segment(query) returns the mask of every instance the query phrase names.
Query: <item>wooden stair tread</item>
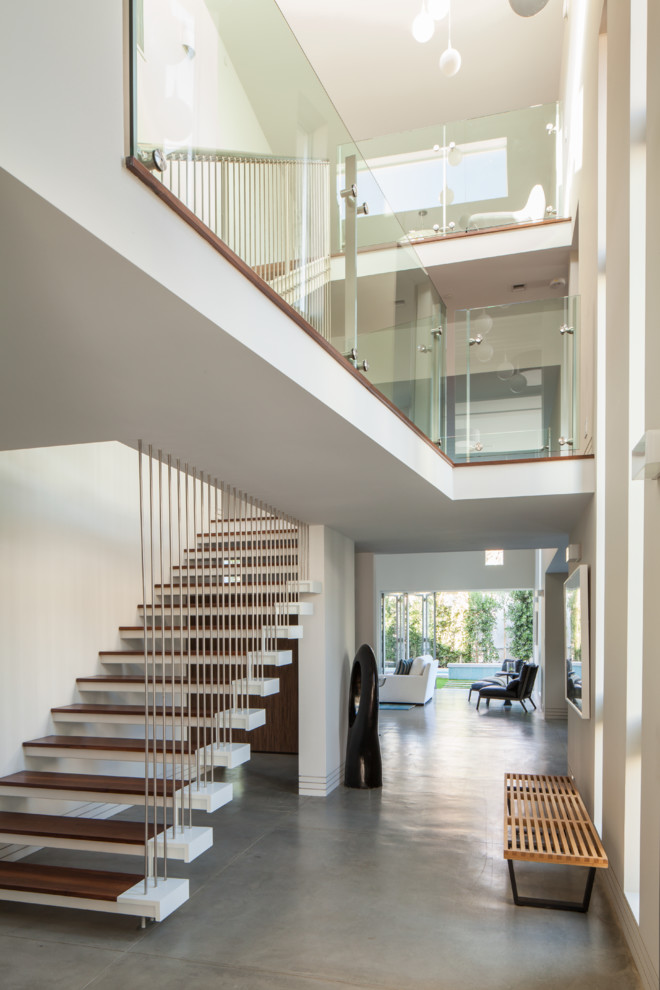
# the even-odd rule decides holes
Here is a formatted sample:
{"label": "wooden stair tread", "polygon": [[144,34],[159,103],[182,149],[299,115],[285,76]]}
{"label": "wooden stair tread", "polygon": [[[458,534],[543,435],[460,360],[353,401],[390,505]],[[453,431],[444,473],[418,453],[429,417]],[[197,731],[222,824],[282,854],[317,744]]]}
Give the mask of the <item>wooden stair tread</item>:
{"label": "wooden stair tread", "polygon": [[[44,748],[79,749],[84,749],[96,751],[127,752],[144,752],[144,739],[121,737],[106,737],[52,735],[24,742],[22,746],[28,746]],[[183,745],[184,754],[196,751],[184,740]],[[165,744],[165,752],[173,752],[173,742],[169,739]],[[156,752],[163,752],[163,741],[159,739],[156,743]],[[181,753],[181,740],[176,740],[176,755]],[[154,741],[150,739],[149,750],[153,753]]]}
{"label": "wooden stair tread", "polygon": [[[144,658],[144,649],[137,649],[134,650],[99,651],[99,657],[110,656],[118,656],[137,657]],[[182,653],[179,651],[173,653],[171,650],[166,650],[163,655],[159,649],[157,658],[161,656],[183,659],[188,659],[188,651]],[[236,657],[244,662],[246,656],[244,652],[237,653],[233,651],[224,650],[222,654],[222,658],[231,657]],[[190,650],[190,658],[201,657],[207,664],[210,663],[208,657],[208,652],[198,654],[196,650]],[[268,651],[251,650],[250,653],[255,653],[258,655],[262,652],[270,652]],[[148,653],[149,659],[153,659],[152,653]]]}
{"label": "wooden stair tread", "polygon": [[[73,713],[77,712],[91,714],[144,714],[145,709],[143,705],[122,705],[94,704],[74,703],[74,704],[52,708],[51,711],[55,713]],[[157,715],[162,715],[162,708],[158,707],[156,710]],[[171,714],[171,709],[166,710]]]}
{"label": "wooden stair tread", "polygon": [[[120,715],[145,716],[145,705],[111,705],[75,703],[70,705],[51,709],[52,713],[102,715]],[[186,717],[189,711],[196,714],[196,705],[182,710],[179,706],[173,709],[169,705],[163,709],[161,705],[154,708],[150,706],[149,711],[150,717],[156,716],[157,718]],[[211,708],[207,703],[206,708],[207,714],[221,713],[222,709]],[[214,698],[213,694],[207,695],[201,697]]]}
{"label": "wooden stair tread", "polygon": [[[155,626],[157,627],[147,626],[147,635],[155,631],[157,635],[163,632],[167,633],[184,631],[193,634],[193,638],[200,632],[205,634],[217,630],[217,624],[210,623],[201,626],[175,625]],[[250,620],[254,617],[250,614],[229,615],[219,616],[223,621],[222,629],[229,627],[233,632],[235,627],[230,626],[230,623],[223,620],[239,620],[246,618]],[[277,613],[277,625],[283,626],[292,625],[298,625],[292,619],[298,619],[297,615]],[[144,624],[138,625],[122,625],[118,627],[120,632],[131,631],[144,635]],[[239,624],[238,631],[242,632],[253,631],[251,622],[243,626]],[[263,625],[268,626],[272,625],[273,619],[265,618]],[[216,618],[214,614],[199,617],[202,618]],[[256,630],[261,632],[261,627],[257,626]],[[260,614],[257,618],[263,618]]]}
{"label": "wooden stair tread", "polygon": [[[145,836],[144,822],[107,819],[100,819],[7,812],[0,812],[0,832],[11,833],[17,835],[26,835],[69,839],[123,843],[143,845]],[[157,827],[158,834],[163,831],[164,826],[160,823]],[[153,825],[149,825],[149,835],[153,836]]]}
{"label": "wooden stair tread", "polygon": [[[121,794],[144,795],[145,781],[143,777],[121,777],[115,776],[52,772],[48,771],[20,771],[0,779],[0,788],[7,786],[31,788],[43,788],[53,790],[104,792],[110,794],[117,793]],[[164,783],[168,784],[167,790],[170,794],[173,786],[177,791],[183,786],[180,780],[169,779],[165,781],[157,778],[155,782],[157,795],[162,796]],[[154,793],[154,779],[149,778],[149,792]]]}
{"label": "wooden stair tread", "polygon": [[[114,675],[95,675],[77,678],[75,682],[91,682],[100,684],[107,683],[124,682],[128,684],[144,685],[144,675],[123,675],[119,673]],[[191,686],[208,687],[222,685],[229,688],[229,678],[218,681],[209,675],[203,680],[199,680],[191,674],[184,681],[184,687]],[[168,675],[156,677],[156,688],[163,685],[168,686],[181,687],[181,682],[180,678]],[[198,665],[210,668],[215,666],[212,659],[207,658],[207,663]],[[151,689],[153,685],[150,678],[149,685]],[[253,676],[250,680],[256,680]]]}
{"label": "wooden stair tread", "polygon": [[0,866],[0,888],[20,891],[112,901],[116,901],[120,895],[145,879],[142,875],[134,874],[39,865],[30,863],[1,861]]}

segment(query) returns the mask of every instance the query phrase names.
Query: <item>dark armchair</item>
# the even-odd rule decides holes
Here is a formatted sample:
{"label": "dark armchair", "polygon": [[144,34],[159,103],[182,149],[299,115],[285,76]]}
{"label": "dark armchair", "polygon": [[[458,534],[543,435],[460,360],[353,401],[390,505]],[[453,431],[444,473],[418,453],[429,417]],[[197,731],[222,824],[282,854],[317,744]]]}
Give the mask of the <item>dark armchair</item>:
{"label": "dark armchair", "polygon": [[477,711],[482,699],[486,700],[488,708],[491,700],[501,700],[505,702],[518,701],[526,712],[528,710],[525,705],[525,701],[529,700],[535,709],[537,707],[531,697],[538,669],[537,665],[525,663],[522,667],[519,676],[510,681],[509,685],[493,684],[488,684],[480,689],[477,704]]}
{"label": "dark armchair", "polygon": [[478,692],[482,689],[490,685],[501,686],[505,686],[504,682],[501,678],[508,675],[515,674],[519,675],[524,662],[517,659],[505,659],[502,663],[502,669],[492,677],[477,681],[472,683],[469,692],[468,701],[470,701],[472,692]]}

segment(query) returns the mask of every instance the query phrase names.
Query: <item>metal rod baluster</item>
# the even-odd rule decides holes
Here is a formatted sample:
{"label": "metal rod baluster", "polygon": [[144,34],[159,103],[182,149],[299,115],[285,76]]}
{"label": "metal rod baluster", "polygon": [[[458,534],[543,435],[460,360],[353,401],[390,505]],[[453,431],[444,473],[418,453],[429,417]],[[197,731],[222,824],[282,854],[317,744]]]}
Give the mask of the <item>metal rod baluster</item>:
{"label": "metal rod baluster", "polygon": [[241,652],[241,642],[239,633],[236,600],[236,591],[238,580],[238,570],[237,555],[240,551],[237,536],[237,508],[238,502],[236,489],[232,487],[232,512],[230,525],[232,553],[232,581],[230,589],[228,615],[230,627],[234,631],[235,654],[236,663],[231,681],[232,697],[232,706],[238,714],[239,707],[238,700],[238,687],[239,667]]}
{"label": "metal rod baluster", "polygon": [[[184,770],[184,707],[185,703],[184,690],[184,659],[183,642],[181,638],[179,650],[179,731],[180,735],[179,758],[180,807],[179,814],[179,823],[181,832],[184,831],[184,804],[185,793]],[[177,568],[180,582],[182,573],[182,548],[181,527],[182,523],[181,500],[181,468],[180,459],[177,459],[176,465],[177,481],[177,494],[176,498],[177,510]],[[182,597],[180,591],[178,601],[179,625],[182,631],[184,626]],[[172,571],[170,578],[171,601],[174,602],[174,574]],[[176,769],[176,732],[173,736],[173,749]],[[174,650],[172,656],[172,677],[174,685],[175,672]]]}
{"label": "metal rod baluster", "polygon": [[209,604],[207,613],[206,598],[204,594],[204,621],[205,627],[208,616],[209,639],[209,646],[208,657],[209,663],[208,696],[206,690],[206,679],[205,683],[204,700],[205,722],[205,768],[210,764],[210,769],[213,770],[213,759],[212,755],[214,732],[213,725],[214,721],[213,716],[214,701],[213,690],[213,673],[214,643],[217,639],[217,633],[214,641],[212,606],[212,594],[213,588],[212,573],[212,554],[211,509],[211,479],[207,473],[207,517],[209,537],[208,570],[208,576]]}
{"label": "metal rod baluster", "polygon": [[[250,633],[248,615],[247,588],[244,575],[245,571],[243,565],[243,554],[241,554],[239,571],[240,589],[241,624],[243,632],[243,647],[245,678],[245,704],[249,709],[249,637]],[[245,554],[247,560],[248,546],[251,542],[249,538],[247,524],[247,510],[246,495],[242,492],[240,503],[240,530],[245,533]]]}
{"label": "metal rod baluster", "polygon": [[[167,703],[166,680],[165,647],[165,618],[164,611],[161,607],[161,714],[162,746],[165,747],[167,731],[166,716]],[[162,449],[158,450],[158,509],[159,531],[159,566],[160,588],[164,584],[163,547],[163,481],[162,477],[163,459]],[[164,879],[167,880],[167,829],[168,825],[167,812],[167,768],[166,759],[162,760],[162,801],[163,823],[163,861]],[[154,743],[154,773],[157,777],[157,747]],[[171,630],[171,637],[172,651],[174,648],[174,630]]]}
{"label": "metal rod baluster", "polygon": [[230,749],[233,744],[233,718],[231,701],[232,663],[232,647],[231,628],[227,632],[225,623],[224,594],[225,584],[230,591],[231,569],[231,562],[229,540],[229,530],[228,521],[230,517],[230,490],[228,486],[223,486],[223,507],[222,530],[223,564],[226,569],[226,575],[223,573],[223,602],[222,615],[223,635],[228,650],[227,654],[228,662],[223,668],[223,696],[228,699],[227,710],[228,714],[223,717],[223,724],[228,727]]}
{"label": "metal rod baluster", "polygon": [[[210,622],[215,616],[216,638],[215,695],[216,718],[215,718],[214,741],[216,745],[212,750],[217,747],[219,753],[222,749],[221,740],[221,713],[224,707],[224,698],[220,695],[221,685],[220,665],[223,661],[224,641],[221,636],[219,613],[220,578],[219,555],[217,534],[218,524],[218,479],[214,478],[214,515],[216,536],[215,541],[214,572],[215,584],[215,614],[212,605],[214,600],[211,573],[209,577],[211,592],[209,599]],[[210,533],[209,542],[209,550],[212,545],[212,536]]]}
{"label": "metal rod baluster", "polygon": [[143,612],[144,660],[144,729],[145,735],[144,758],[144,891],[147,894],[148,884],[149,862],[149,833],[148,812],[149,790],[149,707],[148,684],[148,637],[145,554],[144,513],[143,472],[143,444],[139,439],[138,446],[139,513],[140,527],[141,570]]}
{"label": "metal rod baluster", "polygon": [[[171,789],[172,837],[176,837],[176,808],[177,786],[176,749],[175,743],[176,729],[176,695],[175,672],[175,656],[174,643],[172,640],[170,671],[168,676],[169,692],[171,699],[171,707],[169,732],[171,737],[172,757]],[[168,453],[167,462],[168,496],[168,564],[167,573],[169,583],[172,579],[173,545],[172,500],[172,456]],[[161,585],[161,621],[163,621],[165,610],[165,580],[163,575],[163,581]],[[170,594],[170,626],[174,629],[174,607],[173,596]],[[169,741],[163,740],[163,761],[166,766]],[[164,675],[167,669],[164,662],[163,667]]]}
{"label": "metal rod baluster", "polygon": [[207,705],[206,692],[206,627],[204,603],[205,599],[204,591],[205,587],[205,549],[204,524],[205,520],[204,473],[200,471],[200,524],[202,532],[201,579],[201,627],[200,623],[200,589],[198,584],[196,601],[197,629],[198,638],[201,629],[202,634],[201,643],[201,694],[200,690],[200,673],[198,665],[197,691],[197,708],[201,708],[202,740],[201,759],[205,784],[207,771],[206,732]]}
{"label": "metal rod baluster", "polygon": [[[190,534],[189,501],[190,483],[189,466],[186,462],[185,469],[185,520],[186,542],[188,546],[187,562],[185,583],[186,591],[186,705],[186,738],[188,751],[187,762],[187,787],[186,791],[188,800],[188,827],[192,826],[192,791],[193,769],[193,751],[191,717],[191,669],[192,665],[191,644],[191,603],[190,599],[191,577]],[[182,571],[180,569],[179,576],[180,588],[183,589],[184,583]],[[181,651],[183,654],[183,638],[181,644]]]}
{"label": "metal rod baluster", "polygon": [[[196,665],[195,688],[195,708],[194,715],[196,728],[195,733],[195,771],[196,789],[199,790],[200,767],[200,724],[199,701],[199,671],[200,655],[199,622],[198,615],[199,611],[198,596],[199,591],[198,578],[198,562],[197,499],[197,470],[193,467],[193,491],[192,495],[193,513],[193,537],[194,581],[195,597],[194,601],[195,637],[196,647],[195,651]],[[188,706],[191,707],[192,697],[192,677],[191,680],[191,690],[188,696]],[[191,638],[190,628],[187,635]]]}
{"label": "metal rod baluster", "polygon": [[[263,677],[263,656],[260,641],[261,623],[259,609],[259,589],[257,577],[257,570],[254,564],[254,554],[252,554],[252,564],[250,572],[252,595],[252,635],[251,640],[253,655],[253,659],[256,659],[257,673],[261,665],[261,677]],[[257,506],[255,500],[250,498],[250,521],[253,545],[257,529]]]}
{"label": "metal rod baluster", "polygon": [[151,632],[150,665],[152,722],[152,795],[153,835],[153,870],[154,882],[157,887],[158,881],[157,815],[157,783],[156,760],[156,738],[157,734],[156,715],[156,683],[155,679],[156,663],[156,631],[154,602],[155,598],[154,553],[153,522],[153,451],[151,443],[149,449],[149,482],[150,504],[149,512],[150,520],[150,566],[151,588]]}

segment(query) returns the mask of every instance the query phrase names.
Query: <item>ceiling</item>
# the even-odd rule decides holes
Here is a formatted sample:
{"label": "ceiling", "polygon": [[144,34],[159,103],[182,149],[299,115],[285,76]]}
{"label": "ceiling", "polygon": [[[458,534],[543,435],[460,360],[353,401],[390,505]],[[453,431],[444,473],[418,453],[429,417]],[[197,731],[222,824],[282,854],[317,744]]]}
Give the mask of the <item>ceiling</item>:
{"label": "ceiling", "polygon": [[[477,259],[454,264],[448,263],[427,269],[449,311],[460,309],[498,305],[524,300],[560,297],[568,293],[570,247],[556,247],[547,250]],[[563,277],[564,284],[550,285],[551,281]],[[525,287],[513,289],[514,285]]]}
{"label": "ceiling", "polygon": [[558,100],[564,27],[563,0],[550,0],[542,12],[527,19],[514,14],[507,0],[454,0],[452,12],[452,45],[462,53],[462,67],[456,76],[447,79],[438,69],[438,60],[447,43],[447,21],[437,24],[434,37],[423,46],[413,39],[409,28],[421,5],[421,0],[333,0],[329,4],[302,0],[277,0],[280,8],[350,132],[356,140],[404,131],[434,123],[455,121]]}

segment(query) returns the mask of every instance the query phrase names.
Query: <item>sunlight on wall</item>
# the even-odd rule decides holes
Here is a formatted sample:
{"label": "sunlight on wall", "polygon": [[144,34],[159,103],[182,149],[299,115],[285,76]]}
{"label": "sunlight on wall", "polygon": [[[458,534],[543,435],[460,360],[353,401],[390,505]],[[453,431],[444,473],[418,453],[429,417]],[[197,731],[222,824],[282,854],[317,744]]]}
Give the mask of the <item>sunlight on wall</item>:
{"label": "sunlight on wall", "polygon": [[[632,0],[630,45],[631,59],[630,92],[630,217],[635,219],[630,226],[629,281],[629,445],[631,450],[645,430],[646,246],[646,40],[647,0]],[[635,916],[639,922],[641,798],[641,746],[644,610],[643,606],[644,544],[644,485],[629,481],[628,570],[628,618],[625,809],[625,848],[624,891]]]}

